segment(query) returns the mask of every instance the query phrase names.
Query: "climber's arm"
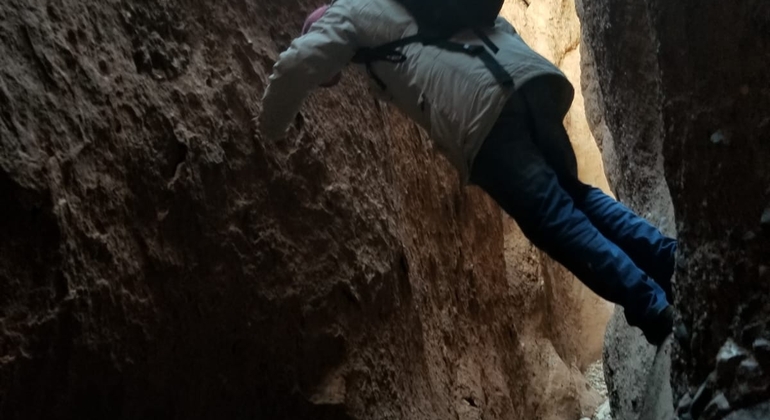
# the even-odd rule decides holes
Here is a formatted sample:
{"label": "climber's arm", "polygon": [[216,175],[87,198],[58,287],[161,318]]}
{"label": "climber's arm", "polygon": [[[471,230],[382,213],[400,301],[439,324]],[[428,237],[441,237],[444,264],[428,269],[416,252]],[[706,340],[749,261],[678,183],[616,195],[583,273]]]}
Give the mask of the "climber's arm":
{"label": "climber's arm", "polygon": [[289,48],[281,54],[275,65],[263,98],[263,108],[259,117],[260,131],[268,138],[279,138],[283,136],[298,112],[302,103],[311,90],[333,78],[337,74],[351,61],[357,49],[356,29],[350,18],[349,7],[343,2],[335,2],[313,26],[307,34],[294,40]]}

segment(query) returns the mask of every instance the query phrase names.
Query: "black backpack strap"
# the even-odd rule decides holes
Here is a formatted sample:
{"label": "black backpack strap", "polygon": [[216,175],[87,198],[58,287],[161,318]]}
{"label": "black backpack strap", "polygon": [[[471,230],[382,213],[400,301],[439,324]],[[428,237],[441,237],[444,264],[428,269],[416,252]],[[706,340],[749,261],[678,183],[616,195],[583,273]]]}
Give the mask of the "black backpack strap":
{"label": "black backpack strap", "polygon": [[462,44],[450,41],[447,36],[432,36],[422,33],[400,39],[375,47],[367,47],[359,49],[351,62],[365,65],[370,76],[382,90],[386,90],[387,86],[376,74],[370,65],[377,61],[387,61],[395,64],[402,63],[406,60],[406,56],[398,49],[413,43],[421,43],[425,45],[434,45],[439,48],[480,58],[485,65],[495,78],[497,82],[506,87],[514,87],[513,79],[506,69],[496,60],[493,54],[497,53],[499,49],[484,32],[478,29],[473,29],[475,33],[490,50],[481,45]]}
{"label": "black backpack strap", "polygon": [[413,43],[425,43],[428,38],[423,34],[418,34],[399,39],[376,47],[366,47],[358,50],[352,60],[353,63],[362,64],[366,66],[367,72],[382,90],[386,90],[387,86],[385,84],[373,70],[371,64],[377,61],[385,61],[396,64],[402,63],[406,60],[406,56],[399,50],[400,48]]}
{"label": "black backpack strap", "polygon": [[401,63],[406,60],[406,56],[397,49],[413,43],[422,42],[426,37],[421,34],[417,34],[374,47],[365,47],[358,50],[355,55],[352,61],[359,64],[364,64],[379,61],[387,61],[393,63]]}
{"label": "black backpack strap", "polygon": [[462,44],[446,40],[434,44],[438,47],[449,51],[461,53],[480,58],[487,68],[492,74],[498,83],[506,87],[514,87],[514,80],[507,70],[497,61],[492,53],[483,46],[477,45]]}
{"label": "black backpack strap", "polygon": [[473,28],[472,30],[475,35],[491,50],[493,54],[497,54],[499,51],[499,46],[498,48],[487,35],[484,31],[478,28]]}

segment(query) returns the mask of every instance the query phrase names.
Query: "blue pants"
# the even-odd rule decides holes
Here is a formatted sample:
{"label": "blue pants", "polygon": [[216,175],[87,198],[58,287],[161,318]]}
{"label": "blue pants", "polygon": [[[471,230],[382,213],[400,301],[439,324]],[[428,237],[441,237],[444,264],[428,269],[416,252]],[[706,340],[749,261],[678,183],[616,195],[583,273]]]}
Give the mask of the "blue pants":
{"label": "blue pants", "polygon": [[623,307],[629,324],[643,327],[667,307],[671,296],[671,279],[674,270],[676,241],[661,234],[659,230],[598,189],[584,184],[577,179],[577,162],[560,116],[539,111],[548,107],[536,102],[546,100],[536,91],[524,89],[514,95],[476,157],[471,173],[471,182],[482,188],[513,218],[530,241],[568,269],[587,286],[600,296]]}

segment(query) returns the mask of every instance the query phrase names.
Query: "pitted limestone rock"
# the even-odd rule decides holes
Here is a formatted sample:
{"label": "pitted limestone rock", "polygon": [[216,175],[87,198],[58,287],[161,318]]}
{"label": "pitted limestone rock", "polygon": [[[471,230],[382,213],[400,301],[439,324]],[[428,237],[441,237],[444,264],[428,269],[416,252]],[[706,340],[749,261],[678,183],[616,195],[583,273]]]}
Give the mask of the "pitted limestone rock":
{"label": "pitted limestone rock", "polygon": [[755,340],[752,346],[752,349],[755,354],[755,356],[761,365],[766,369],[770,368],[770,340],[762,338]]}
{"label": "pitted limestone rock", "polygon": [[714,394],[716,376],[713,372],[706,381],[701,386],[695,394],[692,400],[692,404],[690,406],[689,413],[693,419],[697,419],[701,414],[712,398]]}
{"label": "pitted limestone rock", "polygon": [[720,385],[724,385],[727,381],[732,379],[738,366],[749,357],[749,352],[735,343],[731,338],[723,346],[720,350],[717,356],[716,367],[717,381]]}
{"label": "pitted limestone rock", "polygon": [[757,401],[766,398],[770,387],[770,379],[754,357],[751,357],[741,362],[736,371],[735,379],[729,393],[730,400],[741,405]]}
{"label": "pitted limestone rock", "polygon": [[732,413],[728,416],[723,419],[725,420],[765,420],[770,419],[770,402],[765,402],[747,408],[736,411]]}
{"label": "pitted limestone rock", "polygon": [[765,360],[770,349],[770,341],[763,338],[755,339],[752,346],[753,352],[741,347],[730,338],[721,348],[716,358],[716,367],[700,387],[692,398],[687,393],[680,399],[677,410],[679,420],[718,420],[727,418],[737,420],[760,418],[770,420],[770,416],[762,417],[750,417],[763,411],[762,405],[752,406],[756,403],[770,399],[770,377],[759,359]]}
{"label": "pitted limestone rock", "polygon": [[701,417],[704,420],[717,420],[722,418],[730,412],[730,403],[722,392],[719,392],[706,407]]}

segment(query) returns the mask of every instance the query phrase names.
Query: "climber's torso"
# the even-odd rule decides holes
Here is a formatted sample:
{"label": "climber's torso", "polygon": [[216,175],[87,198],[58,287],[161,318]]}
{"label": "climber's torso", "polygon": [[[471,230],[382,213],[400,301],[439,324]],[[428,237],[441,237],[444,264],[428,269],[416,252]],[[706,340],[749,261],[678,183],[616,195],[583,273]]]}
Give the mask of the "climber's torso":
{"label": "climber's torso", "polygon": [[[480,58],[415,43],[403,47],[402,51],[407,58],[403,63],[378,62],[372,63],[372,69],[387,87],[384,93],[375,83],[371,88],[392,102],[429,132],[439,148],[466,178],[473,158],[491,129],[512,91],[499,83]],[[489,38],[501,49],[494,57],[512,76],[517,87],[536,77],[545,76],[554,78],[553,87],[563,99],[564,109],[557,112],[565,113],[572,99],[573,89],[559,69],[528,47],[507,21],[499,17],[494,29],[487,32]],[[332,7],[345,8],[356,28],[356,36],[359,47],[373,47],[417,33],[417,25],[406,10],[394,0],[337,0]],[[477,45],[482,44],[478,37],[469,32],[457,35],[452,41]]]}

